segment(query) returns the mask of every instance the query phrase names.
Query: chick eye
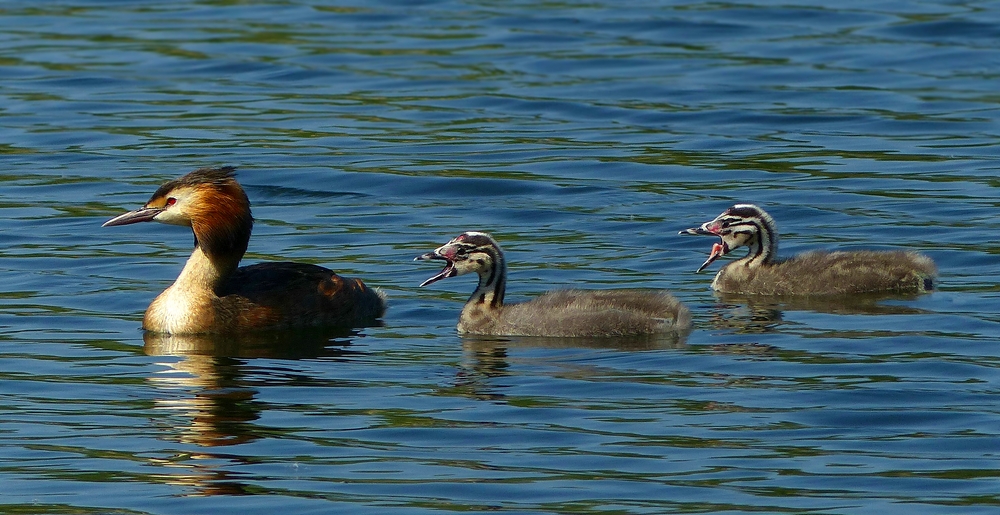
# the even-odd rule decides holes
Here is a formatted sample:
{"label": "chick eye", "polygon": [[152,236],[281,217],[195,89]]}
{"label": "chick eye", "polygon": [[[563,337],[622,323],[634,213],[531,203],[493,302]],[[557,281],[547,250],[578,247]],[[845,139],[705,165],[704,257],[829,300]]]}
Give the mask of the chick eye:
{"label": "chick eye", "polygon": [[167,199],[165,204],[167,208],[168,207],[173,205],[176,204],[176,199],[172,197],[171,197]]}

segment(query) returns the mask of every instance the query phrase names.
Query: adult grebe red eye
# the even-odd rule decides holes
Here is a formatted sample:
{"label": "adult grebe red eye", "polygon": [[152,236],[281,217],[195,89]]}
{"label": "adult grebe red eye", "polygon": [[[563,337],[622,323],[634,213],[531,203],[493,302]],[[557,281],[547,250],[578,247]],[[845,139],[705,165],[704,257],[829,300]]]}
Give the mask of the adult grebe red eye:
{"label": "adult grebe red eye", "polygon": [[176,199],[172,197],[171,197],[167,199],[166,203],[166,207],[168,207],[173,205],[176,203]]}

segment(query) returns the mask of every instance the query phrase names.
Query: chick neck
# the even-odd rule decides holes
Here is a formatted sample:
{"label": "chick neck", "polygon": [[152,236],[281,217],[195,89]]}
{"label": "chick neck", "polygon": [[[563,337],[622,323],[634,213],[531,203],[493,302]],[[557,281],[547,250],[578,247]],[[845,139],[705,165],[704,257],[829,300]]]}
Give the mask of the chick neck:
{"label": "chick neck", "polygon": [[495,246],[481,249],[480,251],[489,254],[491,258],[492,266],[487,269],[478,271],[478,284],[476,289],[468,300],[467,305],[487,306],[491,309],[497,309],[503,306],[505,293],[507,269],[504,257],[500,249]]}
{"label": "chick neck", "polygon": [[746,256],[736,262],[750,268],[754,268],[773,264],[777,251],[778,237],[773,223],[766,216],[747,220],[741,224],[753,227],[750,238],[746,244],[749,250]]}

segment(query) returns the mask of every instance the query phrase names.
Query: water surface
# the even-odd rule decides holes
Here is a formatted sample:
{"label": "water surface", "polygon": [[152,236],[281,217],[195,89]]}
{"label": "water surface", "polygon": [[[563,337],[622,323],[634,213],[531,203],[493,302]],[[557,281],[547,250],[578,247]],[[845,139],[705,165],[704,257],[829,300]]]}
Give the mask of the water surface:
{"label": "water surface", "polygon": [[[322,513],[370,510],[404,513],[994,513],[999,503],[1000,288],[996,285],[997,242],[1000,9],[992,2],[495,2],[127,2],[5,2],[0,9],[0,280],[0,511],[15,513]],[[392,305],[381,326],[336,334],[225,341],[145,335],[138,328],[146,304],[175,278],[192,245],[184,228],[150,224],[101,229],[103,220],[142,204],[159,184],[200,166],[237,165],[257,221],[246,262],[289,259],[326,265],[386,290]],[[558,288],[668,287],[693,310],[696,328],[685,340],[460,339],[453,328],[473,280],[464,277],[416,287],[439,269],[411,258],[469,229],[491,231],[508,251],[510,301]],[[779,221],[783,255],[819,248],[908,248],[929,254],[940,266],[939,290],[927,296],[846,303],[780,302],[713,296],[710,273],[695,274],[712,241],[675,235],[741,201],[759,202]]]}

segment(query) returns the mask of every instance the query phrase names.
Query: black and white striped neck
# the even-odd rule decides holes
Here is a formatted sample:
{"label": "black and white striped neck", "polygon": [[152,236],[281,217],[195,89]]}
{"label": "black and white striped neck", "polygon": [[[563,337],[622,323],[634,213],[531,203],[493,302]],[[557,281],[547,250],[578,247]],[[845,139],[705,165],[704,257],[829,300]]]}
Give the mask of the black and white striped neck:
{"label": "black and white striped neck", "polygon": [[747,246],[749,250],[746,256],[736,262],[748,267],[754,267],[766,265],[773,262],[777,254],[778,236],[776,225],[772,217],[762,209],[755,205],[749,204],[737,204],[720,216],[720,222],[727,226],[729,230],[723,239],[733,241],[730,245],[734,247],[741,245]]}

